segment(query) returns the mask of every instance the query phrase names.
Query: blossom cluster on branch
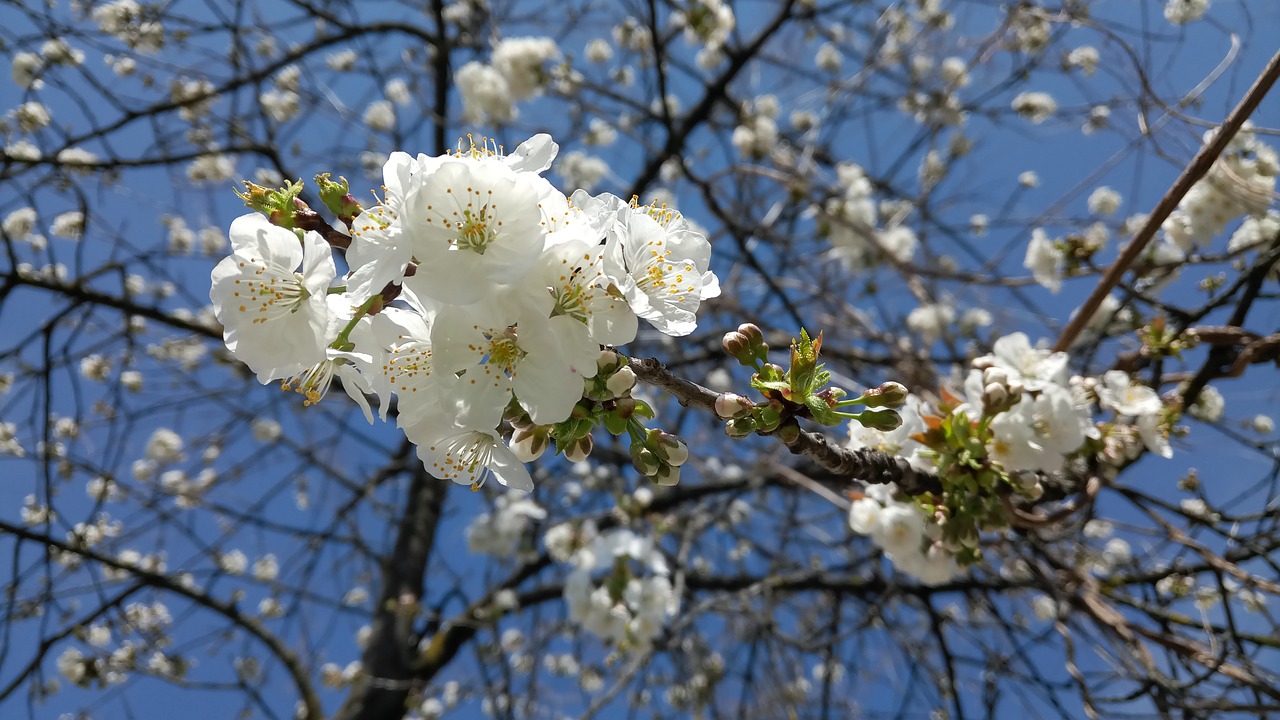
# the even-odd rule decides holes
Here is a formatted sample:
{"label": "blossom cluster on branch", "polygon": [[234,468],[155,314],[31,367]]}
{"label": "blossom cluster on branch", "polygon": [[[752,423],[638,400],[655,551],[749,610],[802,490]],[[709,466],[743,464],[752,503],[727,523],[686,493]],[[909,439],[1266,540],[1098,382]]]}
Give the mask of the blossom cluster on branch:
{"label": "blossom cluster on branch", "polygon": [[[640,317],[670,336],[692,333],[701,301],[719,295],[719,282],[710,268],[710,243],[675,211],[581,191],[568,198],[543,177],[559,149],[548,135],[537,135],[509,154],[482,142],[436,157],[394,152],[385,164],[383,197],[376,206],[363,210],[341,183],[317,176],[322,200],[350,228],[351,236],[302,229],[317,217],[299,198],[300,183],[274,192],[251,184],[243,197],[256,212],[236,218],[229,231],[233,252],[213,269],[211,297],[228,349],[265,383],[278,380],[313,404],[323,399],[335,375],[373,423],[372,395],[384,420],[396,400],[396,421],[433,475],[476,487],[490,474],[508,486],[529,491],[534,485],[523,462],[536,458],[554,439],[558,450],[579,460],[591,450],[590,431],[599,422],[616,435],[629,434],[637,468],[660,481],[674,482],[688,452],[677,438],[639,424],[652,411],[629,395],[635,378],[618,354],[603,348],[635,340]],[[339,281],[330,245],[336,234],[351,272]],[[509,448],[498,431],[504,417],[518,429],[515,446]]]}

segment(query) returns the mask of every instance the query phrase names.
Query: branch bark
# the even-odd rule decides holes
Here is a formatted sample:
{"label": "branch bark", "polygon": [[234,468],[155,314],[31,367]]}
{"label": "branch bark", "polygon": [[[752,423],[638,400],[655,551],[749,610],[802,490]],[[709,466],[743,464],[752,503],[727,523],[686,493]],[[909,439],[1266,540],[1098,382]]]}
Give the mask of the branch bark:
{"label": "branch bark", "polygon": [[374,613],[371,635],[362,658],[363,672],[334,718],[338,720],[390,720],[404,717],[409,691],[415,686],[413,667],[417,641],[412,626],[424,589],[426,568],[433,549],[436,530],[446,496],[448,483],[429,476],[422,467],[415,464],[413,476],[393,551],[383,564],[383,580]]}

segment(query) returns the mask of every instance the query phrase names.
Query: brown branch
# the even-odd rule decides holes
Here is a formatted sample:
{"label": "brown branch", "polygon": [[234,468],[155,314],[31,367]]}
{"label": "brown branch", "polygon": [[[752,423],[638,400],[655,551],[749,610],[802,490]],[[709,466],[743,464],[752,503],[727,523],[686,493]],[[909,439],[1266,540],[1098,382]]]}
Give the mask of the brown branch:
{"label": "brown branch", "polygon": [[[413,668],[416,642],[413,626],[415,611],[423,595],[426,569],[434,547],[435,534],[449,483],[431,477],[417,464],[392,553],[384,562],[382,586],[374,613],[370,640],[362,656],[362,672],[340,710],[334,716],[335,720],[375,720],[381,718],[398,718],[403,715],[410,690],[416,685]],[[407,441],[401,451],[407,455],[413,448]]]}
{"label": "brown branch", "polygon": [[1115,262],[1111,265],[1080,309],[1062,332],[1053,349],[1057,351],[1067,351],[1130,266],[1135,262],[1163,223],[1190,189],[1207,173],[1247,119],[1280,76],[1280,52],[1276,52],[1237,106],[1232,110],[1212,139],[1200,149],[1131,240],[1124,248]]}

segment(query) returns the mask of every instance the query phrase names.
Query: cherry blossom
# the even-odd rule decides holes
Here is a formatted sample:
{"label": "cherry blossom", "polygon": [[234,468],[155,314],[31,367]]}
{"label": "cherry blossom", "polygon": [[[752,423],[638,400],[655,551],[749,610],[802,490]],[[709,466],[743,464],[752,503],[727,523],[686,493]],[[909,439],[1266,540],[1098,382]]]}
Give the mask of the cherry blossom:
{"label": "cherry blossom", "polygon": [[325,359],[325,348],[330,338],[330,314],[326,299],[327,288],[337,273],[329,247],[317,233],[306,233],[300,242],[294,232],[272,225],[260,214],[247,214],[232,223],[230,232],[233,254],[219,263],[213,270],[210,296],[218,320],[224,327],[224,341],[231,352],[254,371],[262,383],[294,374]]}

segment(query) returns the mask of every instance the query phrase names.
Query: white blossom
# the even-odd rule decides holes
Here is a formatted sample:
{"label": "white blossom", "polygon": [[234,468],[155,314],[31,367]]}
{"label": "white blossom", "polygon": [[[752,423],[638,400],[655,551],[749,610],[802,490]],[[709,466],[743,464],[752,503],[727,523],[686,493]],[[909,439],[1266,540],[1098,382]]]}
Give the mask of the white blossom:
{"label": "white blossom", "polygon": [[1120,194],[1105,185],[1094,190],[1090,195],[1087,202],[1090,212],[1102,215],[1113,215],[1119,208],[1122,200]]}
{"label": "white blossom", "polygon": [[79,211],[67,211],[56,216],[50,228],[50,233],[54,236],[74,240],[80,240],[84,232],[85,226],[85,215]]}
{"label": "white blossom", "polygon": [[1046,92],[1023,92],[1016,96],[1011,103],[1011,108],[1021,116],[1036,124],[1042,123],[1057,112],[1057,102]]}
{"label": "white blossom", "polygon": [[1164,16],[1171,24],[1182,25],[1199,19],[1207,12],[1211,0],[1165,0]]}
{"label": "white blossom", "polygon": [[325,359],[325,346],[330,338],[330,313],[326,298],[328,286],[337,272],[328,245],[314,232],[307,233],[301,244],[293,232],[270,224],[263,216],[255,213],[242,216],[232,223],[230,234],[233,252],[213,270],[210,298],[224,330],[224,341],[233,354],[252,369],[263,383],[288,376]]}

